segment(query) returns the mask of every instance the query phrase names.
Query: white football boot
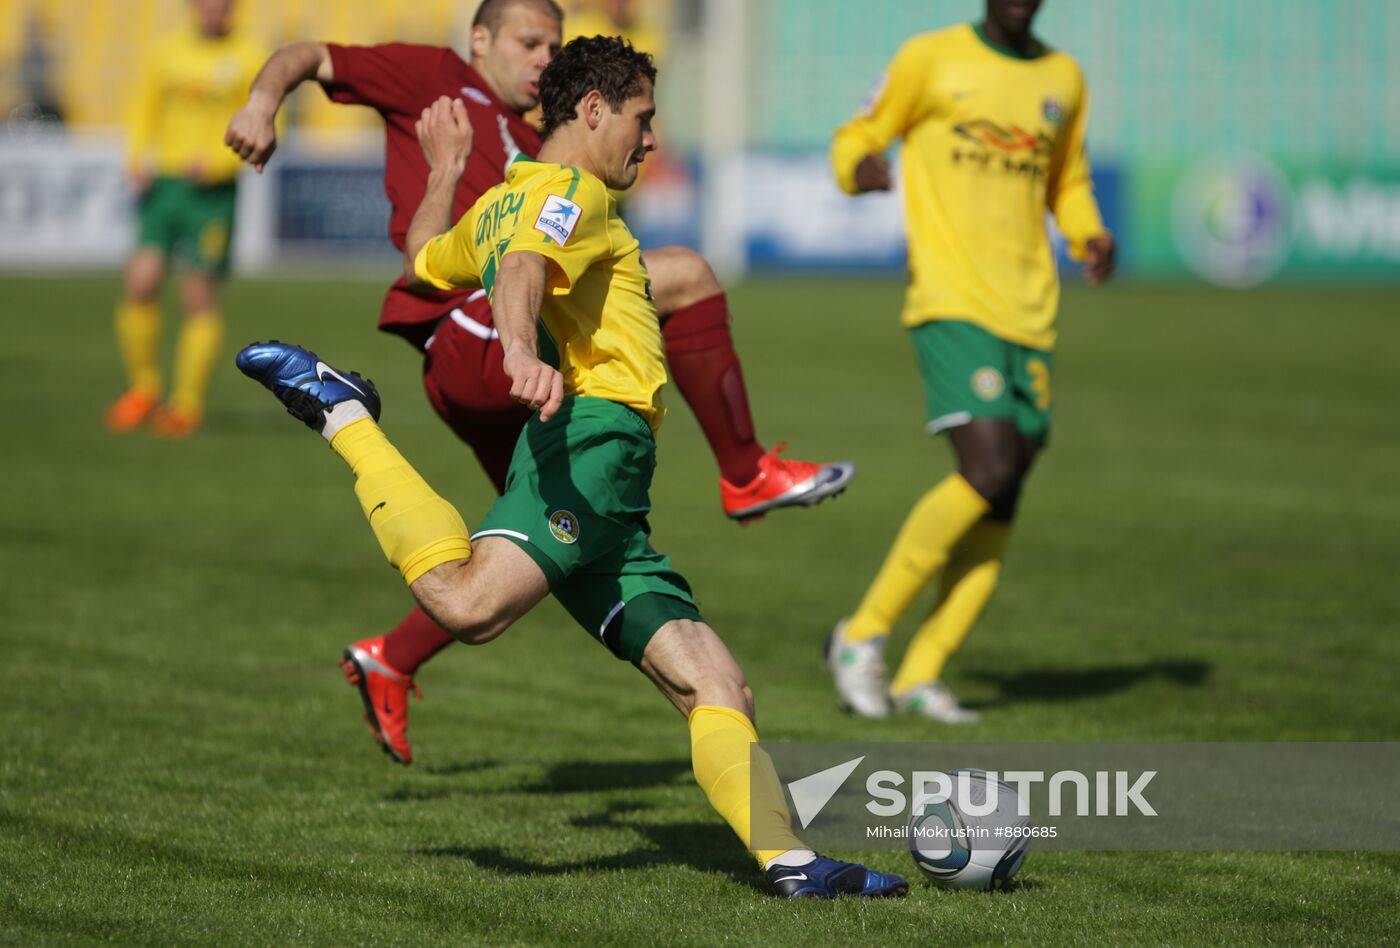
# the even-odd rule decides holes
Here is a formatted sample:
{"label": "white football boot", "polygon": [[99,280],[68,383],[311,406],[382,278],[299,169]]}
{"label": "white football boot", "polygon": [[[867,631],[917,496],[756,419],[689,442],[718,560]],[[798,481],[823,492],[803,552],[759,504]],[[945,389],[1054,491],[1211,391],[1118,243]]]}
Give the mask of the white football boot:
{"label": "white football boot", "polygon": [[887,636],[879,636],[860,642],[844,641],[844,632],[849,620],[840,620],[828,638],[826,658],[828,667],[833,675],[836,689],[844,705],[855,714],[870,718],[887,718],[891,711],[884,658]]}
{"label": "white football boot", "polygon": [[934,681],[918,685],[893,698],[894,706],[902,713],[912,714],[946,724],[968,724],[980,721],[981,716],[979,712],[961,706],[949,689],[940,682]]}

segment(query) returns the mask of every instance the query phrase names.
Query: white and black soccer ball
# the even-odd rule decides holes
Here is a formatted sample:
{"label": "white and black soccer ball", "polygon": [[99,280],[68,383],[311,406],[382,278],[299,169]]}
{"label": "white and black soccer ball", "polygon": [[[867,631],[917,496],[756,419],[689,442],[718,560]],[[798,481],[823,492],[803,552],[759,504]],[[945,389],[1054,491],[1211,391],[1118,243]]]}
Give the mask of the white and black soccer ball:
{"label": "white and black soccer ball", "polygon": [[937,791],[914,801],[909,822],[909,844],[914,861],[930,881],[943,888],[986,890],[1006,886],[1023,865],[1031,836],[1029,818],[1016,789],[1001,780],[988,780],[989,775],[979,770],[962,770],[949,774],[950,796]]}

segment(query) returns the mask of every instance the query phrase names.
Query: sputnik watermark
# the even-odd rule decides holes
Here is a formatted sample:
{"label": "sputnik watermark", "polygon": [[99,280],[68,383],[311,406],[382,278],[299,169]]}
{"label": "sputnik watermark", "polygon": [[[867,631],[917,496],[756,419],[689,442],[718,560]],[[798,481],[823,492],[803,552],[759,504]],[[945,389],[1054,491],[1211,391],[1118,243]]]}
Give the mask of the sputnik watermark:
{"label": "sputnik watermark", "polygon": [[[1061,850],[1212,851],[1400,851],[1400,809],[1393,805],[1394,788],[1400,785],[1400,742],[1112,743],[903,743],[803,744],[763,742],[751,750],[751,790],[756,848],[789,844],[793,833],[814,849],[906,848],[920,839],[962,840],[971,846],[987,832],[1034,838],[1040,848]],[[771,841],[760,837],[767,827],[775,827]],[[790,825],[771,818],[782,813]]]}
{"label": "sputnik watermark", "polygon": [[[1057,817],[1071,813],[1064,807],[1066,796],[1072,798],[1072,814],[1078,816],[1158,816],[1157,811],[1143,795],[1157,771],[1145,771],[1134,776],[1127,771],[1096,771],[1089,773],[1063,769],[1048,776],[1044,771],[962,772],[953,775],[940,771],[914,771],[909,780],[913,799],[922,805],[952,802],[967,816],[988,816],[1000,806],[995,784],[1002,781],[1016,789],[1016,814],[1023,817],[1031,816],[1030,799],[1033,786],[1046,784],[1048,792],[1048,807],[1045,815]],[[866,789],[872,798],[865,808],[875,816],[897,816],[909,813],[909,797],[900,789],[905,783],[904,775],[893,771],[875,771],[867,778]]]}
{"label": "sputnik watermark", "polygon": [[[884,769],[869,773],[864,784],[869,799],[864,808],[876,817],[894,817],[909,814],[911,797],[920,807],[952,801],[962,813],[973,817],[990,815],[999,807],[998,782],[1004,782],[1016,790],[1016,816],[1031,816],[1031,793],[1037,787],[1044,784],[1049,798],[1045,816],[1158,816],[1156,809],[1143,794],[1157,772],[1058,770],[1047,775],[1046,771],[965,771],[955,772],[916,770],[907,776],[897,771]],[[801,828],[809,827],[866,757],[862,756],[786,783]]]}

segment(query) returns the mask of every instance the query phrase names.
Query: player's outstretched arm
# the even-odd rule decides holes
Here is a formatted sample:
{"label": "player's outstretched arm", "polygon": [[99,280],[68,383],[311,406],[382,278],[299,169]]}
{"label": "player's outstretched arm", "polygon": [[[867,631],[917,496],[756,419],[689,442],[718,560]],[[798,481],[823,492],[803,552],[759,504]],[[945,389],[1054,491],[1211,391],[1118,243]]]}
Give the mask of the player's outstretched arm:
{"label": "player's outstretched arm", "polygon": [[528,407],[539,410],[541,421],[548,421],[561,406],[563,397],[563,381],[559,370],[539,360],[536,327],[544,297],[549,264],[544,256],[530,251],[518,251],[504,255],[496,275],[492,300],[493,318],[504,349],[503,368],[512,380],[511,396]]}
{"label": "player's outstretched arm", "polygon": [[275,120],[280,107],[286,96],[302,82],[313,79],[323,82],[333,82],[334,74],[330,52],[324,43],[298,42],[281,48],[269,58],[253,81],[247,103],[231,118],[223,142],[260,173],[277,147]]}
{"label": "player's outstretched arm", "polygon": [[422,248],[433,238],[449,230],[452,225],[451,215],[456,190],[472,147],[473,131],[462,99],[440,96],[430,107],[423,109],[415,126],[419,142],[430,170],[424,195],[410,223],[405,242],[405,277],[411,285],[424,285],[416,273],[415,262]]}

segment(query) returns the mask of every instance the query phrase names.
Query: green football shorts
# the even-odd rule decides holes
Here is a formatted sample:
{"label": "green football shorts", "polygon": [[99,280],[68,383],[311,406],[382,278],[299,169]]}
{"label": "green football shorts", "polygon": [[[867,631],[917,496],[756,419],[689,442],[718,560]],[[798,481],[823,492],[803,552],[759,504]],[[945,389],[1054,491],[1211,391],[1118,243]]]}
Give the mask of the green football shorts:
{"label": "green football shorts", "polygon": [[649,425],[639,414],[619,404],[599,398],[569,396],[556,416],[546,423],[533,414],[519,438],[510,465],[504,494],[496,501],[472,540],[495,535],[513,541],[540,566],[554,595],[578,623],[619,657],[638,664],[650,639],[661,626],[673,619],[701,620],[688,583],[650,543],[647,516],[650,510],[649,490],[655,466],[655,442]]}
{"label": "green football shorts", "polygon": [[138,246],[157,248],[167,257],[194,268],[212,277],[222,277],[228,272],[236,202],[236,186],[234,182],[205,186],[185,178],[157,177],[141,200],[139,210]]}
{"label": "green football shorts", "polygon": [[910,329],[925,388],[928,417],[927,431],[934,434],[963,425],[979,417],[1011,420],[1021,432],[1041,446],[1047,442],[1052,415],[1051,373],[1054,354],[1005,341],[980,327],[964,321],[936,319]]}

